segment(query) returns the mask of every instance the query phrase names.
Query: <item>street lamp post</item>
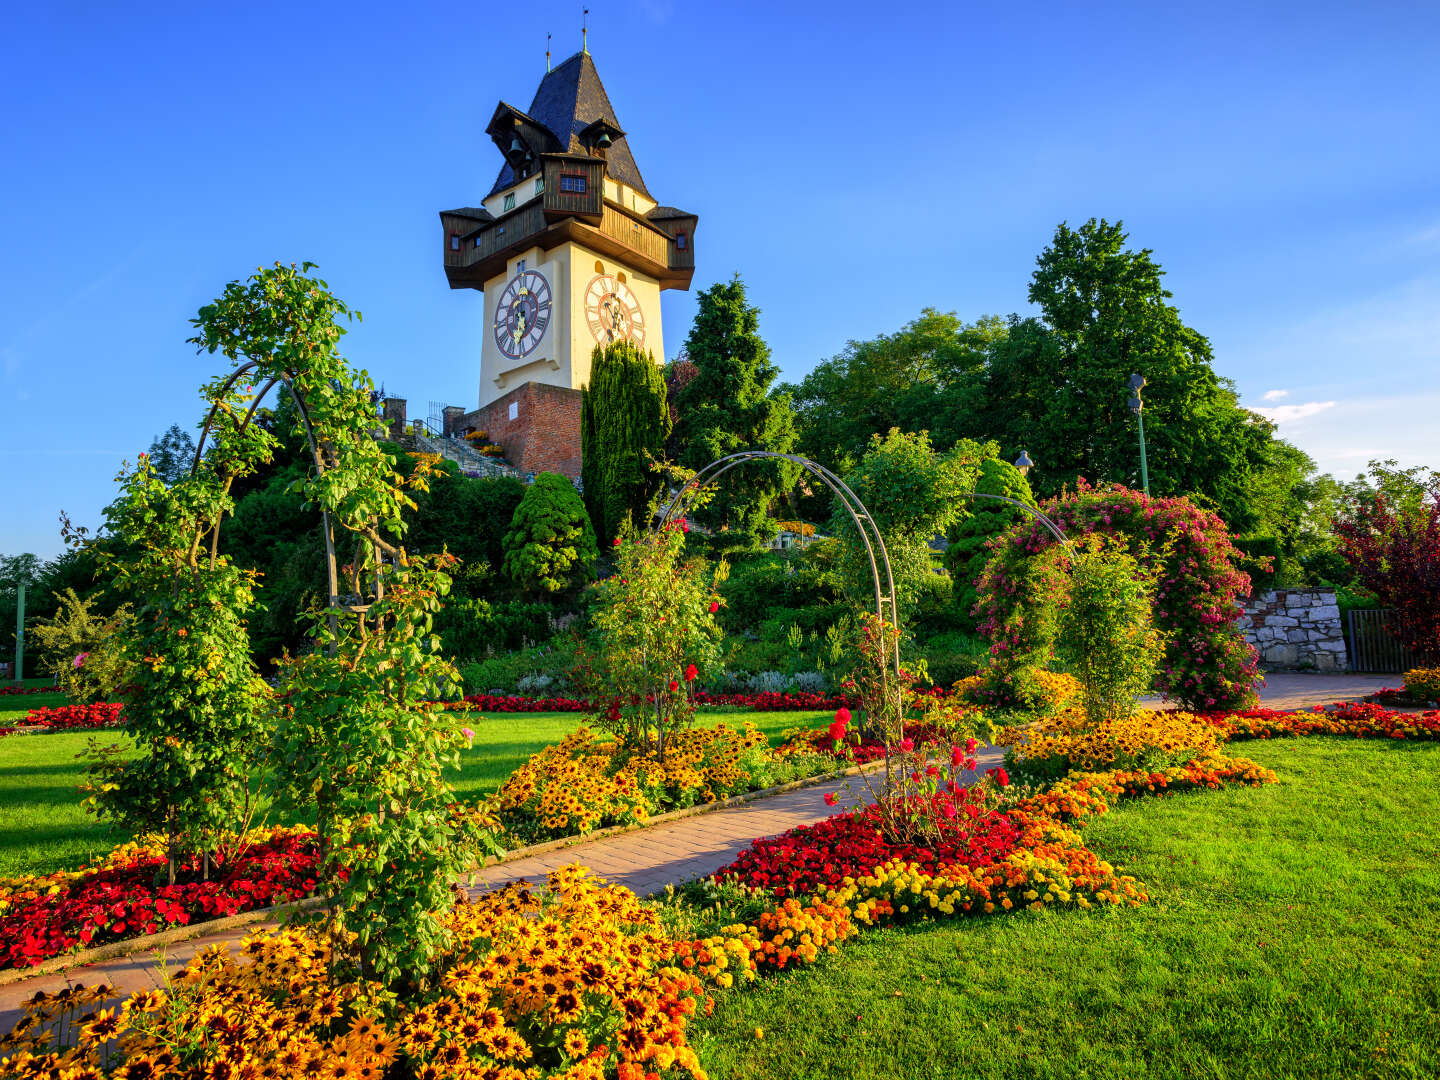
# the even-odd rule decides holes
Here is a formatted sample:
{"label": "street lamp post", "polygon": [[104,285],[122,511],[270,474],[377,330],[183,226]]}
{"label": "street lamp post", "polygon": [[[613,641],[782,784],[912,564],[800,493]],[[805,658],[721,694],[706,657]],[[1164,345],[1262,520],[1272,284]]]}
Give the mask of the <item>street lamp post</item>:
{"label": "street lamp post", "polygon": [[1131,374],[1129,384],[1132,391],[1128,404],[1131,411],[1136,415],[1138,426],[1142,487],[1146,498],[1150,496],[1146,447],[1143,420],[1143,402],[1141,398],[1141,391],[1146,384],[1146,380],[1141,374]]}
{"label": "street lamp post", "polygon": [[23,687],[24,683],[23,671],[24,667],[24,644],[26,583],[22,581],[17,584],[17,617],[15,641],[15,662],[14,673],[15,685]]}

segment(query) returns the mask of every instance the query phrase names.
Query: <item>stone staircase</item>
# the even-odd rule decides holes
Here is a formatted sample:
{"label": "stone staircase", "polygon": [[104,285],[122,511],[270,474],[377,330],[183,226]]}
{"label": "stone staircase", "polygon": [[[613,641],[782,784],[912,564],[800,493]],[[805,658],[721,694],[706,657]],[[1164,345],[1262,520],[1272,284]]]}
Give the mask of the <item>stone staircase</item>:
{"label": "stone staircase", "polygon": [[410,437],[417,451],[438,455],[457,464],[463,473],[486,478],[508,476],[524,479],[518,469],[503,460],[480,453],[461,439],[429,433],[415,432]]}

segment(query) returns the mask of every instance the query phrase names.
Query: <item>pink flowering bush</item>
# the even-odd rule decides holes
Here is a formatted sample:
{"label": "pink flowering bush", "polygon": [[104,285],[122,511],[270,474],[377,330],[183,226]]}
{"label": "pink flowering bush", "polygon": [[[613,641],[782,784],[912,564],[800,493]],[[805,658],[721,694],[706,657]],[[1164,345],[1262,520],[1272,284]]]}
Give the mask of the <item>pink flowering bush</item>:
{"label": "pink flowering bush", "polygon": [[[1045,510],[1068,536],[1109,535],[1120,540],[1153,578],[1153,623],[1168,641],[1154,682],[1158,691],[1194,710],[1241,709],[1255,704],[1258,676],[1256,651],[1245,641],[1237,624],[1237,598],[1249,594],[1250,577],[1236,567],[1241,556],[1221,518],[1184,498],[1147,499],[1142,493],[1119,486],[1092,488],[1082,482],[1078,490],[1046,503]],[[1023,698],[1027,674],[1052,656],[1057,608],[1064,594],[1063,561],[1054,537],[1038,522],[1021,522],[991,543],[995,554],[977,584],[980,598],[974,610],[982,633],[991,640],[991,692],[998,698]]]}

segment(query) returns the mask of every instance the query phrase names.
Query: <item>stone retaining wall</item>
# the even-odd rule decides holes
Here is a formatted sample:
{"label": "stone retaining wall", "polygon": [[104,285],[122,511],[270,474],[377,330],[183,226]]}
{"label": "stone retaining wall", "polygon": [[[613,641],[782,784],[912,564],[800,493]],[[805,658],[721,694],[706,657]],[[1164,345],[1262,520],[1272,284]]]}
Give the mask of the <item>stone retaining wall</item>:
{"label": "stone retaining wall", "polygon": [[1306,670],[1322,672],[1336,672],[1348,669],[1347,653],[1336,595],[1333,589],[1267,591],[1241,601],[1243,613],[1239,620],[1244,636],[1260,653],[1263,670]]}

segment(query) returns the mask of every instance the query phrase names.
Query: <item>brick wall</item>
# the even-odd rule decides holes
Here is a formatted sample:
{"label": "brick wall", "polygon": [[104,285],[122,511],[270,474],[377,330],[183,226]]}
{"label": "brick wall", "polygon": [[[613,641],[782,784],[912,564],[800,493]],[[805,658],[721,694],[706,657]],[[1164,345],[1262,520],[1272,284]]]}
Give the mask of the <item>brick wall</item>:
{"label": "brick wall", "polygon": [[[580,428],[580,390],[531,382],[525,384],[478,410],[466,414],[455,422],[455,431],[485,430],[491,440],[503,448],[505,458],[522,473],[555,472],[573,479],[579,479],[581,463]],[[512,403],[515,407],[515,418],[510,417]]]}

